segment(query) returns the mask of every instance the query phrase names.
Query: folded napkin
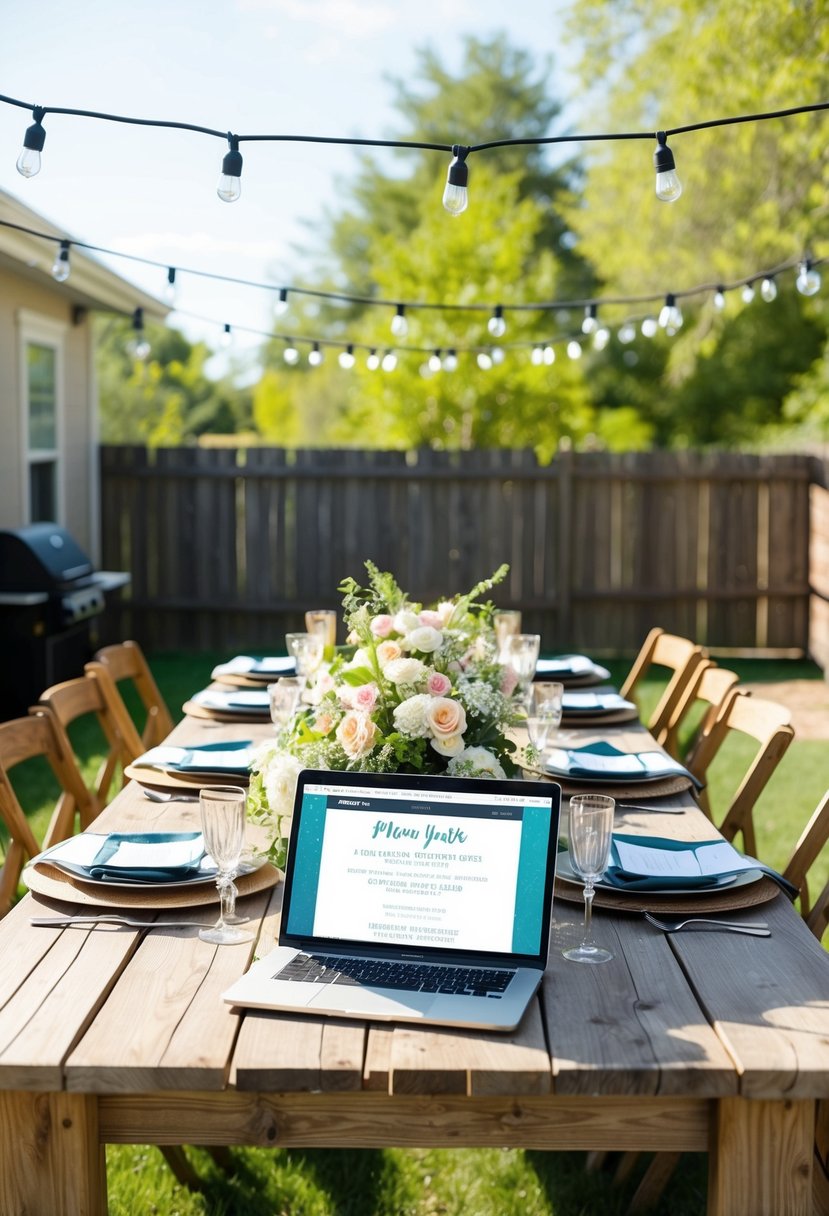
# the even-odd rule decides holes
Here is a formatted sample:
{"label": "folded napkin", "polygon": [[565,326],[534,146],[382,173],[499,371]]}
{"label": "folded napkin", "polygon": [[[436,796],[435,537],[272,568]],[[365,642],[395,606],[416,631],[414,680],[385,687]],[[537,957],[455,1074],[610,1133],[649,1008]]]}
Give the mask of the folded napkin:
{"label": "folded napkin", "polygon": [[583,692],[564,691],[562,702],[563,712],[569,714],[592,714],[636,709],[635,704],[625,699],[617,693]]}
{"label": "folded napkin", "polygon": [[192,702],[205,708],[224,711],[235,710],[242,712],[262,712],[268,716],[270,712],[269,692],[265,689],[204,689],[194,694],[191,698]]}
{"label": "folded napkin", "polygon": [[536,677],[542,676],[548,679],[582,678],[592,676],[598,679],[609,679],[610,673],[607,669],[596,664],[587,656],[581,655],[565,655],[549,659],[539,659],[536,666]]}
{"label": "folded napkin", "polygon": [[251,760],[255,749],[250,740],[211,743],[195,748],[187,748],[168,745],[161,745],[151,749],[132,762],[132,767],[145,767],[189,773],[223,773],[240,775],[248,773]]}
{"label": "folded napkin", "polygon": [[759,868],[754,859],[744,857],[726,841],[690,842],[661,837],[614,834],[611,849],[611,861],[602,879],[603,883],[622,889],[640,891],[673,889],[680,890],[704,889],[719,886],[734,879],[738,873]]}
{"label": "folded napkin", "polygon": [[579,748],[570,749],[554,748],[547,753],[545,764],[546,770],[555,775],[577,779],[616,781],[646,781],[675,776],[685,777],[699,790],[703,784],[687,769],[662,751],[656,750],[634,753],[623,752],[608,743],[601,741]]}
{"label": "folded napkin", "polygon": [[[33,862],[47,860],[59,868],[86,881],[128,883],[151,883],[180,882],[199,875],[206,858],[203,835],[199,832],[165,833],[112,833],[108,835],[84,832],[58,844],[38,856]],[[211,868],[203,877],[212,877],[216,869],[210,862]]]}
{"label": "folded napkin", "polygon": [[266,677],[295,672],[295,660],[289,656],[273,656],[258,658],[246,655],[241,655],[215,667],[212,673],[213,679],[225,675],[249,675]]}

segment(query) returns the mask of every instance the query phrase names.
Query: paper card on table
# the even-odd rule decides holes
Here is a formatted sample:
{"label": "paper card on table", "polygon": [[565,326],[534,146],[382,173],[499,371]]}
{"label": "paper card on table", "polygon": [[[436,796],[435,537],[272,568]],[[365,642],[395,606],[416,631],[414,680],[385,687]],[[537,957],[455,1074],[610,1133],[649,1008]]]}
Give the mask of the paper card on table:
{"label": "paper card on table", "polygon": [[549,766],[566,771],[577,771],[598,775],[626,775],[641,774],[644,766],[637,754],[605,754],[594,752],[554,748],[548,752]]}
{"label": "paper card on table", "polygon": [[210,743],[196,749],[163,745],[153,748],[132,762],[132,767],[146,767],[185,772],[217,772],[240,773],[247,772],[254,750],[250,740]]}
{"label": "paper card on table", "polygon": [[562,703],[564,712],[571,713],[581,712],[618,711],[636,708],[633,702],[627,701],[617,693],[583,692],[570,692],[564,691]]}
{"label": "paper card on table", "polygon": [[136,869],[162,868],[172,870],[193,868],[201,859],[205,850],[203,836],[199,831],[193,833],[165,834],[155,837],[146,834],[135,836],[123,834],[112,834],[106,838],[92,864],[105,865],[109,868],[129,870]]}
{"label": "paper card on table", "polygon": [[194,694],[191,699],[194,703],[204,707],[220,710],[233,709],[269,712],[269,695],[267,690],[247,689],[222,690],[217,689],[204,689]]}
{"label": "paper card on table", "polygon": [[756,861],[741,856],[726,840],[698,843],[660,840],[656,838],[641,838],[641,841],[614,836],[613,846],[620,868],[628,874],[644,877],[650,876],[695,878],[719,876],[756,868]]}

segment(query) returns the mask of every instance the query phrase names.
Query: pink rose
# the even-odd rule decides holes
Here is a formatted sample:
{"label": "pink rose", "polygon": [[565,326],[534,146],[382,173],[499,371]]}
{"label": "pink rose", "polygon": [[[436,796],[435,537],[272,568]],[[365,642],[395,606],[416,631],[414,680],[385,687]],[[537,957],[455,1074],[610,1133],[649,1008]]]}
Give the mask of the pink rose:
{"label": "pink rose", "polygon": [[334,722],[334,718],[329,712],[320,712],[314,719],[314,730],[320,734],[325,735],[331,732]]}
{"label": "pink rose", "polygon": [[444,697],[435,697],[427,711],[427,722],[432,732],[436,737],[458,735],[462,735],[467,725],[464,707],[458,701]]}
{"label": "pink rose", "polygon": [[373,710],[377,700],[378,694],[377,686],[373,683],[369,683],[355,688],[352,693],[352,703],[354,708],[369,713]]}
{"label": "pink rose", "polygon": [[430,694],[434,696],[441,697],[445,696],[451,688],[451,682],[445,674],[438,672],[432,672],[429,676],[427,682],[427,689]]}
{"label": "pink rose", "polygon": [[336,737],[349,759],[356,759],[372,750],[377,732],[377,726],[367,714],[354,711],[346,714],[337,728]]}
{"label": "pink rose", "polygon": [[421,625],[428,626],[436,630],[442,630],[444,626],[444,621],[439,612],[428,610],[424,610],[419,615]]}
{"label": "pink rose", "polygon": [[393,620],[391,616],[387,614],[380,614],[372,619],[370,623],[370,630],[375,637],[387,638],[393,628]]}

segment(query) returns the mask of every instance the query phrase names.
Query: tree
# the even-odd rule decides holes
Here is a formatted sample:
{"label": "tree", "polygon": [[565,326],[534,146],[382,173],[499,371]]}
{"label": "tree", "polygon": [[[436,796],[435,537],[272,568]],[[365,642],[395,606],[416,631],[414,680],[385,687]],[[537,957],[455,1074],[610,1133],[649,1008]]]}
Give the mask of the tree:
{"label": "tree", "polygon": [[205,374],[205,364],[213,353],[202,343],[192,345],[178,330],[153,324],[146,327],[151,352],[146,361],[137,360],[131,352],[133,333],[130,319],[103,316],[96,321],[96,367],[99,390],[101,440],[106,443],[145,443],[151,446],[173,446],[190,441],[205,433],[232,433],[250,425],[250,404],[248,391],[236,388],[228,381],[214,381]]}

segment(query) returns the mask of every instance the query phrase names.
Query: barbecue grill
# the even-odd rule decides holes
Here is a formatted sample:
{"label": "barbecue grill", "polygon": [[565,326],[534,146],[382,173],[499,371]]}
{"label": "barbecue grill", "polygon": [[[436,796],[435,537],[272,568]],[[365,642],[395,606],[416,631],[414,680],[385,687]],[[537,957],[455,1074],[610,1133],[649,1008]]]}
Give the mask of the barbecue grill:
{"label": "barbecue grill", "polygon": [[107,607],[108,597],[131,582],[126,572],[96,571],[89,557],[65,529],[49,521],[0,532],[0,719],[23,713],[37,700],[43,690],[53,684],[83,674],[83,668],[99,642],[99,629]]}

